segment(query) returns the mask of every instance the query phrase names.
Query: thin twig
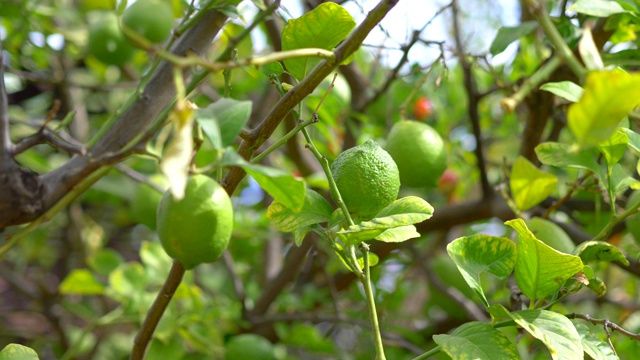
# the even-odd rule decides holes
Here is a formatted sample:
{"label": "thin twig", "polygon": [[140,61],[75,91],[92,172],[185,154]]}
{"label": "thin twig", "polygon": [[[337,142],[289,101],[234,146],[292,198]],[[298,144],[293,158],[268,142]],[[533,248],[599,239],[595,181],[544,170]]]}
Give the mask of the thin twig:
{"label": "thin twig", "polygon": [[2,43],[0,40],[0,162],[0,166],[4,162],[6,157],[10,155],[12,151],[13,145],[10,139],[9,128],[8,103],[8,94],[7,94],[4,82],[4,60]]}
{"label": "thin twig", "polygon": [[181,263],[174,261],[167,278],[163,286],[151,307],[139,331],[134,340],[134,344],[130,358],[132,360],[143,360],[146,349],[160,320],[171,300],[185,273],[185,269]]}
{"label": "thin twig", "polygon": [[463,72],[465,89],[468,97],[468,105],[467,112],[472,125],[473,134],[476,141],[476,146],[474,151],[480,176],[483,199],[490,197],[493,191],[488,179],[484,151],[483,140],[480,127],[479,104],[480,98],[472,71],[471,64],[467,61],[461,37],[461,30],[459,16],[459,5],[458,0],[453,0],[452,7],[453,16],[452,17],[456,49],[460,63]]}

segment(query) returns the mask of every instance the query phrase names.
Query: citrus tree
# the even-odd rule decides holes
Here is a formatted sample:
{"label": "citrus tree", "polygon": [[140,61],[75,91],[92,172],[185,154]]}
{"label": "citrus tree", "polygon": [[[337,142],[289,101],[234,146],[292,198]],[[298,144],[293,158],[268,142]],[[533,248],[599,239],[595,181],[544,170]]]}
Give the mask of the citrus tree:
{"label": "citrus tree", "polygon": [[[376,29],[390,37],[392,11],[420,5],[416,0],[342,1],[136,0],[4,1],[0,7],[1,75],[0,98],[0,359],[428,359],[633,359],[640,356],[638,281],[640,266],[639,164],[640,74],[636,73],[640,4],[626,0],[520,1],[518,24],[506,27],[482,21],[497,14],[510,14],[491,1],[451,2],[427,6],[421,23],[400,45],[376,44]],[[474,33],[489,24],[495,28],[488,46],[477,46]],[[427,62],[413,54],[429,54]]]}

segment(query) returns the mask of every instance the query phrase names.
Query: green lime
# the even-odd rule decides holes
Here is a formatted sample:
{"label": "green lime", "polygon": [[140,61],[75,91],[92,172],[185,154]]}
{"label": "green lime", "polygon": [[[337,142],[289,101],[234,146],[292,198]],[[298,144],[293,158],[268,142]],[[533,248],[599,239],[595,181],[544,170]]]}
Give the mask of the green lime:
{"label": "green lime", "polygon": [[161,43],[169,36],[173,27],[174,20],[170,3],[166,1],[156,0],[138,0],[125,10],[122,16],[122,24],[153,43]]}
{"label": "green lime", "polygon": [[439,179],[447,167],[447,156],[443,140],[436,130],[424,123],[410,120],[403,120],[393,125],[387,138],[386,149],[396,163],[400,172],[400,180],[403,185],[411,187],[436,187]]}
{"label": "green lime", "polygon": [[169,256],[181,262],[186,269],[190,269],[202,263],[214,262],[220,257],[228,245],[233,229],[233,210],[231,201],[225,190],[215,180],[203,175],[196,175],[189,178],[186,186],[184,198],[176,202],[169,190],[165,193],[158,207],[157,216],[157,232],[163,247]]}
{"label": "green lime", "polygon": [[275,360],[276,358],[273,345],[264,337],[254,334],[241,334],[230,339],[225,348],[225,360]]}
{"label": "green lime", "polygon": [[349,211],[362,217],[371,217],[377,213],[396,199],[399,191],[400,183],[398,169],[392,157],[373,140],[368,140],[360,146],[356,146],[341,153],[331,165],[331,170],[338,189]]}
{"label": "green lime", "polygon": [[567,233],[558,225],[548,220],[539,217],[535,217],[526,221],[527,226],[532,233],[540,240],[551,247],[563,253],[572,253],[576,246],[575,245]]}
{"label": "green lime", "polygon": [[89,28],[88,47],[89,53],[102,62],[106,64],[115,65],[122,65],[132,58],[134,49],[128,40],[121,31],[118,25],[118,20],[115,12],[101,11],[99,17],[96,22],[92,23]]}
{"label": "green lime", "polygon": [[[629,232],[633,237],[637,243],[640,243],[640,214],[636,213],[634,215],[627,217],[625,221],[626,227]],[[640,191],[634,191],[629,197],[626,203],[626,209],[628,210],[632,206],[640,201]]]}

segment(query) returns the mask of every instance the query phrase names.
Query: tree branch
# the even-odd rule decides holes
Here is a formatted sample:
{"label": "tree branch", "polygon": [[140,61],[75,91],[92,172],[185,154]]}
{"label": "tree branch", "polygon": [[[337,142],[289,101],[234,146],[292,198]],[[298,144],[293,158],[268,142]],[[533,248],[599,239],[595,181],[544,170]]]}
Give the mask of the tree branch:
{"label": "tree branch", "polygon": [[[280,100],[262,122],[252,132],[254,141],[243,140],[237,152],[246,159],[250,159],[254,153],[272,134],[289,112],[318,86],[322,80],[333,72],[338,65],[357,50],[370,32],[396,4],[398,0],[381,0],[377,6],[371,11],[363,21],[334,51],[335,57],[334,61],[323,60],[312,70],[310,74],[284,96]],[[231,194],[246,174],[240,167],[233,167],[227,174],[221,184],[228,190]]]}
{"label": "tree branch", "polygon": [[134,340],[134,344],[130,358],[132,360],[139,360],[143,359],[147,347],[160,320],[171,300],[177,288],[181,282],[185,271],[184,267],[178,261],[174,261],[173,265],[165,282],[162,288],[148,312],[144,322]]}
{"label": "tree branch", "polygon": [[488,180],[482,135],[480,126],[479,105],[481,98],[476,86],[471,67],[472,65],[467,61],[465,52],[463,47],[459,16],[459,4],[458,0],[452,0],[452,20],[453,24],[456,49],[462,70],[464,79],[464,83],[468,98],[468,105],[467,112],[472,125],[472,129],[476,142],[476,146],[474,151],[480,176],[482,193],[483,198],[489,198],[493,192],[492,188]]}
{"label": "tree branch", "polygon": [[9,128],[8,103],[8,97],[4,81],[4,55],[2,44],[0,40],[0,161],[2,162],[0,166],[4,164],[6,159],[10,156],[13,146],[13,145],[10,139]]}
{"label": "tree branch", "polygon": [[[38,197],[42,203],[41,207],[34,211],[24,211],[17,213],[14,208],[4,208],[8,202],[0,196],[0,228],[32,221],[52,207],[72,189],[95,171],[128,155],[124,153],[119,157],[108,158],[109,154],[118,153],[140,134],[144,132],[165,109],[168,104],[172,104],[175,93],[172,75],[172,64],[164,60],[159,64],[144,90],[133,103],[119,118],[115,123],[84,156],[76,156],[60,167],[47,174],[35,179],[43,189],[45,193]],[[214,10],[208,10],[180,39],[173,48],[172,52],[177,55],[185,55],[189,53],[197,53],[202,54],[210,45],[213,38],[223,26],[227,18],[224,14]],[[96,159],[108,159],[108,161],[96,161]],[[7,162],[2,162],[5,167]]]}

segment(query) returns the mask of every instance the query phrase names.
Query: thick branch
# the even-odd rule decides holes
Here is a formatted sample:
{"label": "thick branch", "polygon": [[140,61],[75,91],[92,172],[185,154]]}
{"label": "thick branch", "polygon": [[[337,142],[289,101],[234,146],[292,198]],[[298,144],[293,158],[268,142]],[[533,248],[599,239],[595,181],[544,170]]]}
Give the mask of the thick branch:
{"label": "thick branch", "polygon": [[[64,165],[40,178],[44,186],[44,193],[42,197],[43,206],[36,211],[20,213],[13,217],[5,216],[2,201],[0,201],[0,228],[32,221],[53,206],[72,189],[91,174],[106,164],[96,160],[117,152],[123,148],[137,136],[145,131],[156,118],[172,101],[175,95],[172,73],[172,64],[165,61],[160,64],[139,98],[127,109],[107,132],[85,156],[75,156]],[[185,55],[189,53],[195,53],[202,54],[210,45],[213,38],[222,27],[227,18],[223,13],[212,10],[204,14],[197,23],[184,34],[173,48],[172,52],[178,55]],[[15,209],[9,209],[14,215]],[[118,160],[114,157],[112,161]]]}
{"label": "thick branch", "polygon": [[[335,51],[335,61],[322,60],[310,74],[284,96],[280,100],[259,126],[253,132],[252,141],[243,141],[237,151],[246,159],[250,159],[256,150],[271,136],[273,132],[292,109],[316,88],[324,78],[331,74],[339,64],[358,49],[371,30],[378,24],[397,2],[397,0],[382,0],[367,16],[364,20]],[[231,194],[246,174],[240,167],[233,167],[221,183]]]}

